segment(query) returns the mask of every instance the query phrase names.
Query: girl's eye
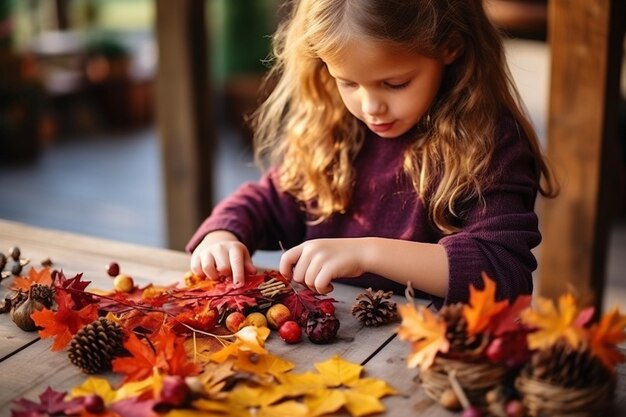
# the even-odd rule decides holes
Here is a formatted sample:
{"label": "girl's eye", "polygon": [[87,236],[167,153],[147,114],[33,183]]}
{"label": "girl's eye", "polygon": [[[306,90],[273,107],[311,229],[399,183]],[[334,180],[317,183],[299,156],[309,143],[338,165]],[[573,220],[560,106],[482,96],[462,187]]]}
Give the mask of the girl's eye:
{"label": "girl's eye", "polygon": [[357,84],[353,82],[345,81],[338,81],[339,86],[345,88],[352,88],[357,86]]}
{"label": "girl's eye", "polygon": [[391,89],[402,89],[409,85],[409,81],[405,81],[407,82],[399,83],[395,83],[385,82],[385,86]]}

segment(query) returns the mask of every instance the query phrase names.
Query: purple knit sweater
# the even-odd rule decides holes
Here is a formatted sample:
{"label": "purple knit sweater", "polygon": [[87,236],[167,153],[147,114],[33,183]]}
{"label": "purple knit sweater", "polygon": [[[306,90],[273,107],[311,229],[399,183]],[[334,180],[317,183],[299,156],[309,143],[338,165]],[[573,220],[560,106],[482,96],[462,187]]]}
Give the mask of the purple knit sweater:
{"label": "purple knit sweater", "polygon": [[[445,300],[433,299],[438,304],[469,300],[469,283],[482,287],[481,272],[485,271],[497,281],[498,297],[511,298],[532,292],[532,272],[537,265],[531,249],[539,244],[541,239],[534,207],[537,190],[535,179],[536,163],[526,138],[514,122],[507,120],[497,130],[497,147],[490,169],[491,183],[484,192],[485,206],[477,204],[466,208],[458,233],[445,236],[432,225],[423,202],[417,197],[410,180],[403,172],[403,152],[413,139],[408,135],[390,140],[369,133],[362,148],[355,161],[356,179],[351,205],[345,213],[335,215],[321,224],[306,224],[305,215],[292,197],[279,191],[275,181],[275,171],[270,170],[256,183],[247,183],[215,207],[213,213],[202,224],[187,245],[187,250],[191,252],[208,232],[216,230],[227,230],[233,233],[247,246],[251,253],[258,249],[279,250],[279,241],[287,249],[309,239],[339,237],[360,237],[371,236],[441,244],[446,249],[449,263],[449,287]],[[345,279],[346,283],[402,292],[403,286],[373,274],[366,274],[358,278]]]}

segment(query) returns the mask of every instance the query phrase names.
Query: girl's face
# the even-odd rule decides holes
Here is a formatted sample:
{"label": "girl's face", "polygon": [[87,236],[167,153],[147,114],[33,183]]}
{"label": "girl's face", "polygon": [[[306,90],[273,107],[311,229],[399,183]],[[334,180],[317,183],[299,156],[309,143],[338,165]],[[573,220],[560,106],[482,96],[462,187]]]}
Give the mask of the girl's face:
{"label": "girl's face", "polygon": [[418,54],[405,52],[397,48],[391,48],[388,44],[377,42],[352,40],[337,57],[325,61],[330,74],[335,80],[341,97],[349,112],[367,125],[369,129],[381,137],[388,138],[395,138],[409,131],[427,112],[434,100],[440,86],[445,66],[454,60],[454,53],[446,51],[442,57],[433,58]]}

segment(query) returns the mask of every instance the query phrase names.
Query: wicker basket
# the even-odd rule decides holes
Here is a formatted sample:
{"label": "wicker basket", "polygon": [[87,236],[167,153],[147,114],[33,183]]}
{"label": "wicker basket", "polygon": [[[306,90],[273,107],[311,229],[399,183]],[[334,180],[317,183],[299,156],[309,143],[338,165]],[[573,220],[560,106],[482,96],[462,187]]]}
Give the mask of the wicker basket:
{"label": "wicker basket", "polygon": [[545,416],[556,417],[596,417],[609,407],[611,398],[615,388],[615,381],[609,378],[605,384],[584,388],[566,388],[532,378],[522,374],[515,380],[515,386],[522,397],[522,401],[529,417],[541,417]]}
{"label": "wicker basket", "polygon": [[451,389],[455,389],[454,385],[456,381],[471,404],[480,405],[486,405],[485,394],[490,390],[499,385],[504,379],[507,373],[507,368],[484,360],[479,360],[467,361],[442,357],[438,356],[430,367],[426,370],[420,373],[421,383],[427,395],[435,401],[439,401],[444,391]]}

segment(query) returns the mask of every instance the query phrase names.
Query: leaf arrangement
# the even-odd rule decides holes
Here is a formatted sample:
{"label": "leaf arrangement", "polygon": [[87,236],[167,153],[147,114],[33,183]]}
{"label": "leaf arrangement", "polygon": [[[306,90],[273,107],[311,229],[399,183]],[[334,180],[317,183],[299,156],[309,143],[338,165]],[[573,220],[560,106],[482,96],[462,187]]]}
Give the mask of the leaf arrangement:
{"label": "leaf arrangement", "polygon": [[[422,306],[416,307],[411,304],[398,307],[403,321],[398,330],[398,337],[411,343],[411,352],[408,358],[408,367],[419,367],[424,370],[430,367],[438,355],[474,359],[478,356],[485,356],[497,362],[504,362],[513,365],[523,362],[528,356],[525,340],[526,330],[518,320],[518,313],[530,305],[530,296],[519,296],[515,302],[504,301],[496,301],[496,284],[488,276],[483,275],[484,288],[480,290],[471,286],[469,303],[446,306],[437,314]],[[465,345],[453,346],[454,338],[460,338]],[[521,334],[523,343],[512,344]],[[454,315],[454,321],[447,318]],[[507,345],[505,350],[502,345]]]}
{"label": "leaf arrangement", "polygon": [[[591,307],[580,309],[571,293],[562,295],[556,304],[551,300],[538,297],[534,300],[535,305],[531,307],[531,296],[520,296],[513,302],[506,300],[496,301],[496,283],[483,273],[484,288],[480,290],[470,286],[470,298],[468,303],[462,306],[462,317],[466,323],[465,330],[468,337],[480,337],[482,341],[478,353],[495,362],[502,362],[514,366],[524,362],[528,354],[535,351],[548,349],[563,341],[573,348],[586,347],[610,370],[625,360],[624,355],[619,352],[617,345],[626,340],[626,317],[615,308],[601,317],[598,323],[591,323],[595,310]],[[407,361],[410,367],[419,366],[423,370],[431,366],[437,355],[451,355],[451,351],[448,328],[442,314],[434,313],[424,307],[416,307],[410,304],[398,307],[403,320],[398,332],[400,338],[411,343],[411,352]],[[495,352],[497,346],[506,347],[506,353],[501,349]]]}
{"label": "leaf arrangement", "polygon": [[[593,322],[594,307],[580,308],[571,294],[564,294],[556,302],[536,296],[531,307],[531,296],[521,296],[513,301],[496,299],[496,282],[483,273],[483,288],[470,287],[469,303],[444,306],[438,313],[410,304],[399,307],[402,322],[397,332],[400,338],[409,342],[408,367],[420,367],[421,381],[425,388],[433,375],[451,366],[466,370],[473,366],[480,366],[486,374],[491,369],[506,369],[507,377],[497,381],[486,391],[482,391],[474,384],[463,385],[451,383],[455,399],[465,398],[461,405],[467,411],[482,414],[480,406],[486,406],[492,415],[518,415],[503,411],[509,408],[524,414],[523,407],[528,407],[530,415],[543,409],[548,398],[545,393],[535,395],[532,380],[556,390],[551,396],[557,399],[560,391],[579,389],[581,398],[589,393],[589,397],[572,404],[584,404],[579,411],[602,405],[592,403],[596,397],[601,404],[605,402],[605,394],[614,383],[616,376],[615,367],[626,359],[617,346],[626,340],[626,317],[615,308],[600,317],[597,322]],[[445,407],[455,409],[459,404],[441,397],[429,395]],[[467,397],[472,394],[478,403],[470,404]]]}
{"label": "leaf arrangement", "polygon": [[195,278],[182,288],[148,285],[128,292],[87,290],[90,281],[83,281],[81,274],[69,279],[61,272],[44,268],[40,271],[31,269],[28,275],[15,280],[12,289],[19,294],[36,285],[48,285],[54,289],[54,307],[40,309],[31,314],[42,338],[54,338],[51,350],[64,350],[75,335],[99,317],[104,317],[123,330],[123,354],[112,359],[112,371],[122,376],[121,384],[113,387],[106,378],[90,377],[82,384],[65,393],[48,388],[36,402],[23,398],[15,401],[14,417],[57,415],[103,416],[112,417],[133,415],[157,416],[321,416],[331,414],[343,409],[354,416],[368,415],[385,410],[379,398],[396,393],[385,381],[360,376],[363,368],[337,356],[315,365],[317,372],[293,373],[294,364],[267,351],[264,344],[271,331],[266,327],[245,326],[233,334],[219,324],[228,312],[254,310],[280,301],[302,315],[313,309],[324,299],[306,289],[297,290],[291,285],[274,285],[285,280],[275,271],[248,277],[244,287],[235,289],[229,280],[214,282]]}

